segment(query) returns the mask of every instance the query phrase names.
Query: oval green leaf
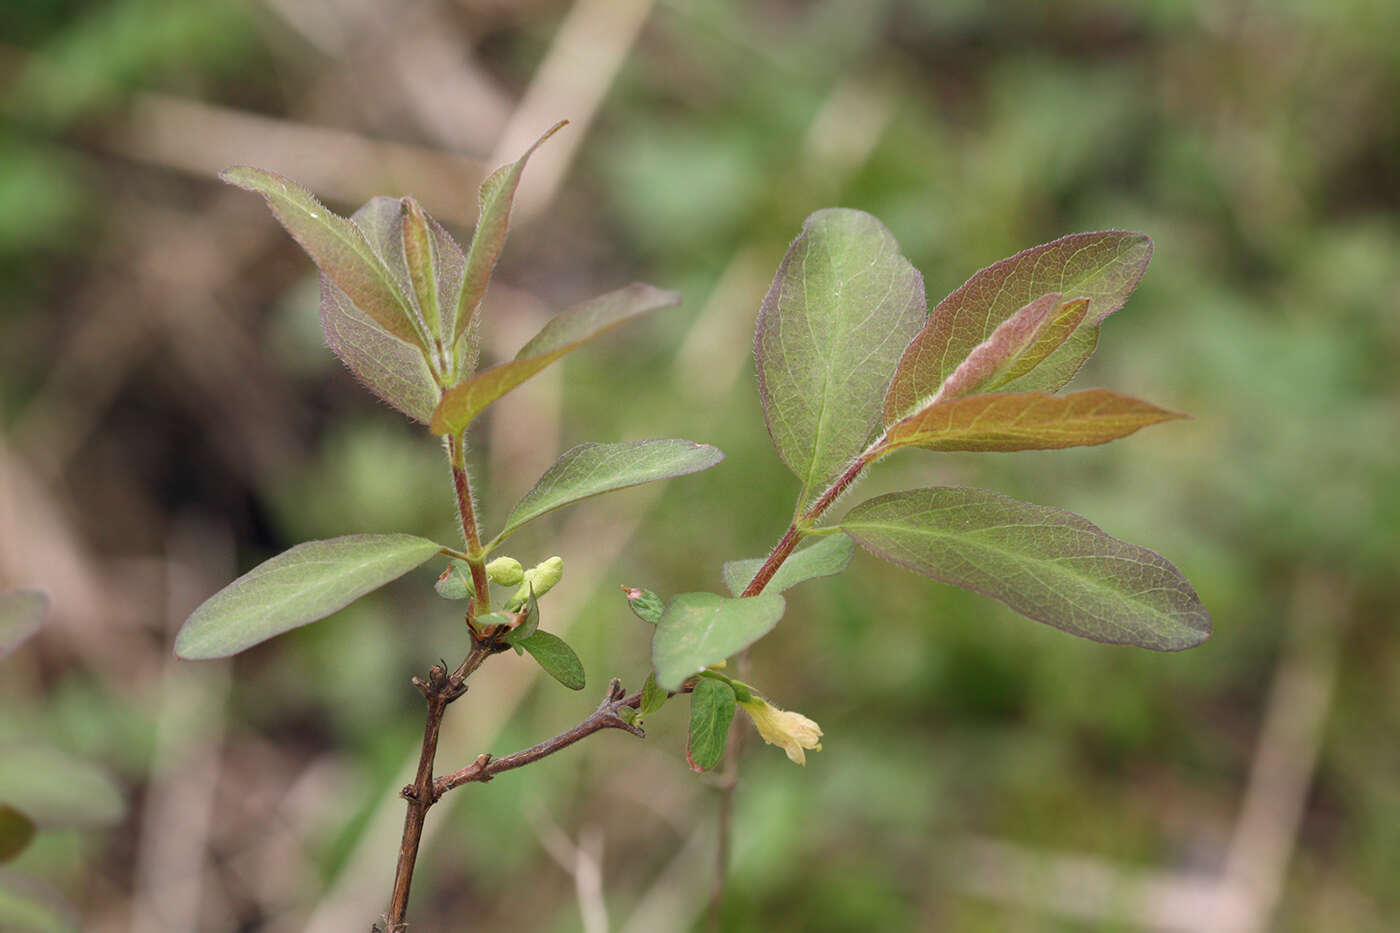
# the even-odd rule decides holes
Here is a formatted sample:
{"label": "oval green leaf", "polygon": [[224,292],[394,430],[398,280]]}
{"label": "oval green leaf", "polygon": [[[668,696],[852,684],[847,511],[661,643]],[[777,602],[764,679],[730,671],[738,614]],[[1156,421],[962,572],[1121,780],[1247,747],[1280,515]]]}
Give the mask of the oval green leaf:
{"label": "oval green leaf", "polygon": [[983,269],[939,303],[903,354],[885,397],[885,424],[891,424],[932,399],[952,373],[1008,319],[1043,295],[1059,292],[1067,300],[1089,298],[1089,308],[1076,330],[1034,368],[1002,386],[1008,391],[1057,391],[1069,381],[1096,347],[1100,323],[1124,303],[1139,281],[1151,256],[1152,244],[1148,236],[1123,230],[1070,235],[1026,250]]}
{"label": "oval green leaf", "polygon": [[27,848],[35,835],[35,823],[23,813],[9,804],[0,802],[0,864],[11,861]]}
{"label": "oval green leaf", "polygon": [[785,603],[781,596],[767,593],[749,598],[726,598],[713,593],[698,592],[681,594],[672,599],[659,620],[652,644],[652,664],[660,686],[669,691],[676,691],[686,679],[742,650],[771,631],[783,614]]}
{"label": "oval green leaf", "polygon": [[892,233],[877,219],[861,211],[829,208],[812,214],[783,259],[761,307],[756,328],[755,349],[760,394],[769,433],[782,459],[804,484],[798,507],[829,484],[867,444],[880,421],[880,404],[902,352],[924,323],[926,310],[922,277],[900,252]]}
{"label": "oval green leaf", "polygon": [[304,187],[281,175],[248,166],[232,166],[219,174],[225,182],[263,195],[276,218],[311,257],[323,274],[342,290],[359,309],[395,336],[417,346],[423,346],[422,331],[399,282],[370,244],[359,227],[329,210]]}
{"label": "oval green leaf", "polygon": [[490,545],[492,549],[521,526],[553,510],[608,492],[709,469],[723,460],[723,452],[712,446],[682,439],[670,438],[606,444],[586,443],[567,450],[541,477],[513,508],[503,528]]}
{"label": "oval green leaf", "polygon": [[1102,444],[1129,435],[1146,426],[1185,417],[1145,401],[1100,388],[1060,396],[1039,392],[975,395],[935,403],[901,420],[887,431],[886,451],[908,446],[937,451],[1014,451],[1055,449]]}
{"label": "oval green leaf", "polygon": [[122,820],[126,808],[122,792],[106,772],[83,760],[47,747],[20,746],[0,749],[0,798],[20,811],[37,826],[43,828],[79,827],[88,828],[111,825]]}
{"label": "oval green leaf", "polygon": [[6,657],[41,629],[47,619],[50,603],[47,594],[39,590],[27,587],[0,594],[0,658]]}
{"label": "oval green leaf", "polygon": [[524,648],[547,673],[562,684],[572,690],[582,690],[585,686],[585,671],[579,658],[573,650],[562,638],[537,628],[531,636],[518,642],[518,647]]}
{"label": "oval green leaf", "polygon": [[[819,539],[815,542],[796,551],[782,564],[763,589],[763,593],[778,594],[804,581],[841,573],[849,565],[854,549],[852,540],[844,535],[831,535]],[[765,557],[726,562],[723,567],[723,575],[727,588],[736,597],[742,593],[765,562]]]}
{"label": "oval green leaf", "polygon": [[1129,644],[1160,651],[1182,650],[1200,644],[1211,634],[1211,620],[1192,587],[1169,561],[1152,551],[1111,537],[1085,519],[1070,512],[1023,502],[987,490],[939,487],[892,493],[865,502],[852,509],[839,526],[872,554],[938,580],[994,597],[1022,614],[1076,635],[1109,644]]}
{"label": "oval green leaf", "polygon": [[175,654],[186,659],[209,659],[230,656],[289,630],[326,617],[364,595],[400,577],[440,553],[441,546],[427,539],[404,534],[363,534],[303,543],[261,564],[212,596],[189,617],[176,637]]}
{"label": "oval green leaf", "polygon": [[552,319],[511,361],[483,371],[448,390],[431,419],[430,428],[436,434],[458,434],[490,404],[544,368],[581,345],[610,331],[638,315],[678,305],[682,299],[678,293],[663,291],[641,283],[632,284],[564,311]]}
{"label": "oval green leaf", "polygon": [[727,683],[710,678],[700,678],[691,696],[691,703],[687,753],[694,771],[706,771],[712,769],[722,757],[737,707],[735,692]]}

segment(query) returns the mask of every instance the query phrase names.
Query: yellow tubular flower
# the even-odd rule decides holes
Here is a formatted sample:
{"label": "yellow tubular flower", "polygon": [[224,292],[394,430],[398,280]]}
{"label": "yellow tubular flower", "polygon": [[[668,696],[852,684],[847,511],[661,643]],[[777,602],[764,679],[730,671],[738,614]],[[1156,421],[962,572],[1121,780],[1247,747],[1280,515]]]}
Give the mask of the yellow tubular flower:
{"label": "yellow tubular flower", "polygon": [[817,723],[801,714],[776,708],[760,697],[755,696],[750,700],[740,704],[752,719],[760,735],[766,743],[782,747],[791,761],[805,766],[805,749],[820,751],[822,731]]}

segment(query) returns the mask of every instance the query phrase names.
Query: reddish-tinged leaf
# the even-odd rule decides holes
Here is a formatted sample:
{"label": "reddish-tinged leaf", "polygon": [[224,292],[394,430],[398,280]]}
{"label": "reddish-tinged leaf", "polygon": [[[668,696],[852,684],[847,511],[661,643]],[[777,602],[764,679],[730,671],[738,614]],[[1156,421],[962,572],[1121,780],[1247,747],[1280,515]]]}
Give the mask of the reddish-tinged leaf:
{"label": "reddish-tinged leaf", "polygon": [[641,314],[678,305],[681,299],[678,293],[659,290],[647,285],[636,283],[562,312],[550,321],[511,361],[481,372],[448,390],[432,416],[430,429],[437,434],[459,433],[492,402],[570,351]]}
{"label": "reddish-tinged leaf", "polygon": [[1060,293],[1049,293],[1025,306],[1008,319],[985,341],[976,348],[942,385],[934,400],[944,401],[963,396],[996,391],[1007,383],[1033,369],[1069,338],[1086,314],[1090,300],[1082,298],[1062,303]]}
{"label": "reddish-tinged leaf", "polygon": [[321,322],[328,345],[361,383],[386,402],[409,417],[426,424],[439,403],[441,392],[423,353],[419,348],[395,337],[362,312],[324,275],[321,280]]}
{"label": "reddish-tinged leaf", "polygon": [[358,226],[328,210],[308,190],[283,176],[248,166],[233,166],[219,175],[226,182],[263,195],[275,216],[312,258],[325,276],[344,292],[357,307],[393,335],[414,345],[420,345],[423,339],[409,302],[400,283],[368,241]]}
{"label": "reddish-tinged leaf", "polygon": [[1012,499],[989,490],[939,487],[885,494],[854,507],[839,526],[872,554],[938,580],[997,598],[1022,614],[1081,637],[1112,644],[1129,644],[1160,651],[1182,650],[1201,643],[1211,634],[1211,620],[1192,587],[1169,561],[1152,551],[1114,538],[1076,514]]}
{"label": "reddish-tinged leaf", "polygon": [[1133,433],[1146,426],[1186,416],[1144,401],[1101,388],[1058,396],[1040,392],[976,395],[935,403],[894,424],[886,434],[888,450],[909,446],[938,451],[1008,451],[1054,449],[1102,444]]}
{"label": "reddish-tinged leaf", "polygon": [[885,398],[885,424],[891,424],[930,399],[963,361],[1018,310],[1052,291],[1070,299],[1086,297],[1091,301],[1084,318],[1073,334],[1031,371],[1002,386],[1009,391],[1057,391],[1069,381],[1096,346],[1099,323],[1122,305],[1137,285],[1151,255],[1151,240],[1143,235],[1120,230],[1072,235],[1029,249],[978,272],[935,307],[924,327],[905,350]]}
{"label": "reddish-tinged leaf", "polygon": [[401,202],[403,210],[400,226],[402,252],[418,309],[429,333],[440,340],[442,334],[442,305],[437,278],[437,273],[440,263],[437,254],[436,238],[425,214],[414,198],[406,197]]}
{"label": "reddish-tinged leaf", "polygon": [[537,148],[569,122],[561,121],[548,130],[516,161],[496,170],[481,185],[479,195],[479,219],[467,252],[465,273],[460,291],[454,304],[453,324],[450,336],[460,358],[472,362],[458,371],[469,372],[476,356],[478,341],[478,309],[506,239],[513,200],[526,164]]}
{"label": "reddish-tinged leaf", "polygon": [[880,403],[900,355],[925,321],[925,301],[921,274],[903,257],[892,234],[877,218],[857,210],[831,209],[812,213],[785,255],[761,307],[754,341],[760,392],[768,430],[781,458],[804,484],[798,507],[827,486],[868,443],[880,422]]}

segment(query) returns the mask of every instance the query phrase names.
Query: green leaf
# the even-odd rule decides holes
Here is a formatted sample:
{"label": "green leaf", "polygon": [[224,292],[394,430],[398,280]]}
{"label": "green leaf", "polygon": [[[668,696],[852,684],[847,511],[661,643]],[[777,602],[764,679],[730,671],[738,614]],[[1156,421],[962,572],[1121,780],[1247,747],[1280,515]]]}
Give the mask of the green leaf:
{"label": "green leaf", "polygon": [[1192,587],[1172,564],[1153,551],[1115,539],[1076,514],[1019,501],[988,490],[936,487],[882,495],[852,508],[839,526],[872,554],[943,582],[992,596],[1024,615],[1082,637],[1113,644],[1130,644],[1161,651],[1183,650],[1203,642],[1211,632],[1211,620]]}
{"label": "green leaf", "polygon": [[20,811],[37,826],[43,828],[79,827],[86,828],[111,825],[122,820],[126,809],[122,793],[112,779],[95,765],[47,747],[21,746],[0,749],[0,799]]}
{"label": "green leaf", "polygon": [[479,190],[479,219],[467,252],[465,272],[460,290],[455,301],[451,337],[458,358],[468,360],[462,371],[468,372],[474,367],[478,341],[479,306],[507,237],[511,207],[526,163],[539,146],[568,123],[562,120],[548,130],[515,162],[498,169],[485,179]]}
{"label": "green leaf", "polygon": [[439,577],[435,584],[435,592],[444,599],[457,600],[468,598],[474,594],[474,587],[469,566],[465,561],[454,558],[450,560],[449,566]]}
{"label": "green leaf", "polygon": [[828,209],[812,214],[787,252],[760,309],[755,340],[759,387],[768,429],[781,458],[804,484],[798,510],[812,494],[828,485],[867,444],[880,420],[880,404],[900,356],[926,319],[922,277],[901,254],[892,234],[874,217],[851,209]]}
{"label": "green leaf", "polygon": [[623,586],[630,609],[638,618],[653,625],[658,624],[665,608],[665,604],[658,595],[651,591],[640,588]]}
{"label": "green leaf", "polygon": [[703,677],[698,681],[692,694],[688,746],[688,756],[694,771],[705,771],[714,767],[723,755],[729,730],[736,712],[736,698],[733,690],[725,682]]}
{"label": "green leaf", "polygon": [[538,632],[540,614],[534,588],[529,586],[527,599],[523,607],[524,615],[516,626],[504,637],[507,643],[518,647]]}
{"label": "green leaf", "polygon": [[350,298],[326,277],[322,275],[320,312],[322,327],[328,346],[362,384],[378,397],[413,420],[427,424],[441,398],[441,391],[422,351],[416,346],[394,336],[354,305]]}
{"label": "green leaf", "polygon": [[742,650],[771,631],[783,614],[785,602],[778,594],[767,594],[741,599],[730,599],[711,593],[697,592],[681,594],[672,599],[658,623],[652,644],[652,662],[658,684],[669,691],[676,691],[686,679]]}
{"label": "green leaf", "polygon": [[538,628],[530,637],[519,642],[519,646],[524,648],[547,673],[569,689],[582,690],[585,685],[585,673],[581,662],[571,647],[562,638]]}
{"label": "green leaf", "polygon": [[362,596],[389,583],[438,554],[442,546],[423,538],[402,534],[363,534],[303,543],[263,563],[213,595],[192,614],[178,633],[175,645],[176,655],[186,659],[209,659],[232,655],[284,632],[328,616]]}
{"label": "green leaf", "polygon": [[448,390],[431,419],[430,428],[436,434],[459,433],[490,404],[553,362],[585,343],[610,331],[638,315],[678,305],[681,299],[679,293],[663,291],[637,282],[559,313],[510,361],[481,372]]}
{"label": "green leaf", "polygon": [[31,588],[21,588],[0,594],[0,658],[4,658],[15,651],[21,644],[38,632],[47,620],[50,605],[48,596],[42,591]]}
{"label": "green leaf", "polygon": [[1102,444],[1126,436],[1149,425],[1185,417],[1145,401],[1101,388],[1057,396],[1041,392],[977,395],[935,403],[902,419],[887,431],[887,450],[908,446],[937,451],[1009,451],[1055,449]]}
{"label": "green leaf", "polygon": [[352,303],[391,334],[416,346],[422,346],[421,325],[415,318],[400,284],[357,226],[327,209],[307,189],[280,175],[248,166],[233,166],[220,173],[221,178],[232,185],[262,194],[275,216],[317,264],[323,275],[348,296]]}
{"label": "green leaf", "polygon": [[712,467],[724,458],[723,452],[712,446],[681,439],[656,439],[609,444],[586,443],[566,451],[541,477],[513,508],[503,528],[487,549],[493,548],[521,526],[553,510],[607,492],[696,472]]}
{"label": "green leaf", "polygon": [[657,683],[654,672],[648,674],[643,686],[638,711],[639,719],[657,711],[666,703],[670,696],[669,692],[661,688]]}
{"label": "green leaf", "polygon": [[[838,574],[846,569],[852,557],[855,544],[844,535],[834,535],[821,538],[815,542],[796,551],[784,562],[763,589],[764,593],[777,594],[807,580]],[[752,580],[765,561],[765,557],[726,562],[723,568],[723,575],[727,587],[734,596],[739,596]]]}
{"label": "green leaf", "polygon": [[78,915],[63,897],[46,884],[37,880],[9,873],[0,874],[0,929],[17,933],[77,933],[81,928]]}
{"label": "green leaf", "polygon": [[1096,346],[1100,323],[1125,302],[1141,278],[1152,252],[1151,238],[1122,230],[1071,235],[1024,251],[981,270],[936,306],[924,327],[905,350],[884,400],[885,424],[891,424],[931,399],[957,368],[1007,320],[1045,294],[1059,293],[1067,300],[1089,297],[1089,309],[1073,333],[1030,371],[1001,386],[1008,391],[1056,391],[1067,384]]}
{"label": "green leaf", "polygon": [[1000,325],[992,335],[975,349],[941,386],[935,397],[939,402],[974,394],[992,392],[1033,370],[1068,339],[1083,320],[1089,307],[1089,300],[1083,297],[1062,303],[1060,293],[1049,293],[1026,305]]}
{"label": "green leaf", "polygon": [[31,819],[14,807],[4,802],[0,802],[0,864],[11,861],[26,849],[34,837],[36,827]]}

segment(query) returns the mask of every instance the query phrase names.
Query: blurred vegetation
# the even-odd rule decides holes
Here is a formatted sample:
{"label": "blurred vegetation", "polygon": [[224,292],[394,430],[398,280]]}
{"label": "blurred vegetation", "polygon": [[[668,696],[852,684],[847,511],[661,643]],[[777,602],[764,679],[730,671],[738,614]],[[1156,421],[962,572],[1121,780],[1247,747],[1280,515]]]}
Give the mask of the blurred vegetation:
{"label": "blurred vegetation", "polygon": [[[577,354],[536,409],[503,407],[474,437],[490,523],[562,449],[579,442],[685,435],[728,453],[721,468],[588,505],[511,543],[523,560],[561,552],[590,693],[582,699],[537,676],[518,702],[483,682],[449,715],[473,720],[459,758],[528,746],[585,716],[610,675],[641,684],[648,635],[624,608],[618,583],[675,591],[719,587],[723,561],[762,554],[785,528],[795,484],[768,443],[751,372],[752,317],[780,255],[810,210],[836,204],[869,210],[889,224],[936,301],[984,264],[1070,231],[1124,227],[1152,234],[1157,250],[1138,294],[1106,325],[1099,352],[1075,385],[1109,384],[1195,416],[1107,447],[1041,454],[903,456],[876,470],[869,491],[944,483],[979,485],[1080,512],[1114,535],[1161,550],[1194,581],[1217,626],[1204,647],[1171,657],[1079,641],[859,554],[848,574],[793,590],[783,625],[753,653],[754,683],[823,724],[826,747],[802,771],[751,741],[739,792],[727,930],[1132,929],[1145,920],[1131,912],[1067,913],[1043,890],[991,893],[968,880],[979,839],[1092,859],[1116,869],[1209,878],[1224,872],[1278,669],[1292,658],[1323,678],[1321,743],[1297,831],[1285,832],[1282,890],[1268,929],[1389,930],[1400,913],[1400,640],[1394,607],[1400,603],[1400,176],[1400,5],[1373,0],[998,3],[672,0],[654,5],[593,120],[571,128],[578,150],[556,198],[509,242],[486,312],[491,353],[513,353],[544,311],[637,278],[684,291],[686,306]],[[172,627],[223,580],[299,540],[365,531],[453,535],[447,474],[433,440],[361,391],[320,344],[313,271],[252,198],[215,182],[221,165],[256,159],[218,120],[155,136],[151,117],[173,99],[425,149],[449,148],[428,116],[462,104],[405,74],[433,63],[413,42],[437,35],[497,120],[461,130],[483,160],[569,18],[569,3],[464,0],[387,5],[18,0],[0,9],[0,479],[0,588],[38,583],[56,600],[50,629],[7,662],[0,684],[0,745],[40,740],[102,763],[123,780],[133,812],[117,832],[53,831],[8,868],[45,879],[78,903],[87,930],[121,929],[161,892],[161,834],[195,833],[199,929],[294,930],[352,864],[419,737],[422,713],[407,677],[464,646],[454,608],[434,598],[427,571],[333,618],[240,656],[225,696],[221,668],[171,662]],[[674,926],[687,929],[708,895],[713,789],[684,769],[682,717],[663,710],[643,743],[609,733],[521,772],[463,791],[421,864],[413,912],[423,929],[447,929],[468,910],[482,929],[579,929],[573,881],[546,851],[547,830],[603,831],[606,902],[616,927],[669,891]],[[198,831],[150,817],[176,787],[208,790]],[[599,529],[634,526],[620,558],[583,577]],[[413,192],[430,212],[478,182],[426,174]],[[301,178],[340,159],[338,151],[289,150],[278,169]],[[383,894],[397,842],[375,850]],[[222,160],[199,169],[184,147]]]}

